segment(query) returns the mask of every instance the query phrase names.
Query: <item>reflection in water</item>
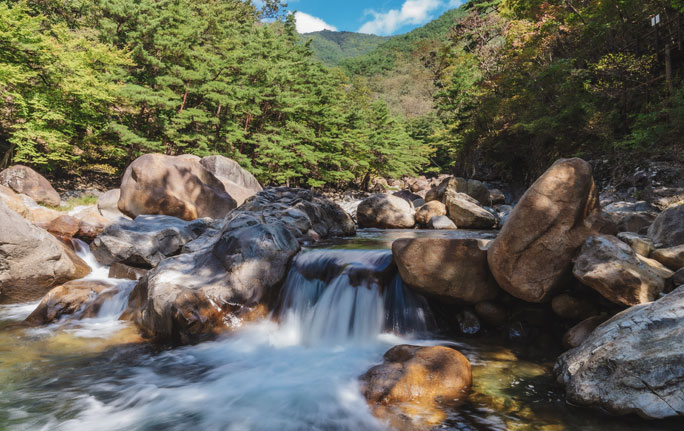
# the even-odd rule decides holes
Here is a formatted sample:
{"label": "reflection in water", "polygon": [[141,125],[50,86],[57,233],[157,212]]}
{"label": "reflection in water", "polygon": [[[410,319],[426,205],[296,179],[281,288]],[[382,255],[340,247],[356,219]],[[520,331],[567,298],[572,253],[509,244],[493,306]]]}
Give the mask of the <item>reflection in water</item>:
{"label": "reflection in water", "polygon": [[[297,257],[283,289],[282,305],[278,311],[278,322],[267,320],[248,325],[230,336],[199,345],[160,351],[139,342],[132,327],[116,320],[125,302],[126,293],[114,295],[95,319],[69,320],[39,330],[11,326],[29,314],[35,305],[0,306],[0,429],[25,430],[280,430],[382,430],[388,427],[372,416],[358,389],[357,377],[382,359],[383,352],[399,343],[436,344],[425,334],[430,325],[429,313],[420,297],[407,290],[396,274],[386,245],[399,234],[362,231],[360,239],[304,251]],[[551,357],[527,356],[525,351],[500,347],[500,343],[480,343],[471,339],[452,344],[472,360],[474,377],[473,393],[458,411],[449,412],[449,421],[437,429],[464,430],[582,430],[586,431],[679,430],[682,422],[644,422],[634,419],[613,419],[566,405],[563,394],[549,375]],[[125,292],[133,283],[121,282]]]}

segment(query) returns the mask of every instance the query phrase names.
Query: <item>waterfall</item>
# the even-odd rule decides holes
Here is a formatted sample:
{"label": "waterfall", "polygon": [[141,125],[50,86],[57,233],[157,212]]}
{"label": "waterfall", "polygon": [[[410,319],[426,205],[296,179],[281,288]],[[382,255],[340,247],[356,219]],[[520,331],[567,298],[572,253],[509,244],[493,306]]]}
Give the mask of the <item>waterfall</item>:
{"label": "waterfall", "polygon": [[420,335],[426,333],[431,319],[426,302],[423,298],[407,289],[399,275],[390,250],[374,250],[315,249],[302,251],[295,259],[283,287],[283,295],[279,310],[281,325],[295,332],[303,344],[340,343],[351,341],[358,343],[373,343],[382,332],[393,332],[399,335]]}

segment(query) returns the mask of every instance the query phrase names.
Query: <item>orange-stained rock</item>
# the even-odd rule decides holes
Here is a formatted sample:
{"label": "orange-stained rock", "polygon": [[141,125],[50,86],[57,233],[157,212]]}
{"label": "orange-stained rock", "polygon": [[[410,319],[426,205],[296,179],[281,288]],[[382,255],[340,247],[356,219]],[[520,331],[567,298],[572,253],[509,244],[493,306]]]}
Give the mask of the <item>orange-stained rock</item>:
{"label": "orange-stained rock", "polygon": [[43,325],[56,322],[62,317],[68,315],[72,315],[78,311],[84,309],[86,305],[105,290],[113,288],[113,285],[105,281],[89,280],[75,280],[54,288],[48,292],[34,311],[27,317],[26,322],[35,325]]}
{"label": "orange-stained rock", "polygon": [[512,295],[529,302],[545,302],[570,278],[573,259],[586,239],[604,226],[597,193],[590,165],[579,158],[558,160],[530,187],[512,211],[499,235],[489,248],[488,259],[491,270],[499,285]]}
{"label": "orange-stained rock", "polygon": [[65,239],[69,239],[75,236],[78,232],[80,228],[81,222],[80,220],[74,217],[67,215],[61,215],[55,219],[50,222],[47,227],[48,232],[54,235]]}
{"label": "orange-stained rock", "polygon": [[362,392],[376,415],[385,418],[395,415],[419,416],[428,424],[436,424],[444,420],[446,416],[443,409],[457,406],[467,398],[471,387],[472,379],[471,365],[467,358],[457,351],[448,347],[438,346],[427,347],[400,345],[394,347],[385,353],[383,363],[372,368],[360,377]]}

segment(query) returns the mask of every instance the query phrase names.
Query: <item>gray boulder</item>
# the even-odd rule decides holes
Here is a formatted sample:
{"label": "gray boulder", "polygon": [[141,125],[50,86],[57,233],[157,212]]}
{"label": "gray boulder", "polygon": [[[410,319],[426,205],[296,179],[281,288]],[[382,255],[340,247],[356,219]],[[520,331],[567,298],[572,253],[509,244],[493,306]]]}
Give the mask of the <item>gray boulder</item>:
{"label": "gray boulder", "polygon": [[446,216],[436,216],[431,218],[428,224],[428,229],[443,230],[454,230],[458,228],[454,222]]}
{"label": "gray boulder", "polygon": [[53,236],[46,231],[33,225],[0,201],[0,261],[0,303],[11,303],[26,302],[38,299],[48,292],[51,287],[72,280],[84,277],[90,272],[90,268],[74,252]]}
{"label": "gray boulder", "polygon": [[415,227],[415,220],[414,209],[412,204],[401,198],[392,195],[380,194],[376,194],[366,199],[360,203],[357,209],[357,218],[360,228],[400,229],[406,229]]}
{"label": "gray boulder", "polygon": [[684,244],[684,204],[679,206],[667,209],[658,216],[648,230],[648,235],[655,243],[657,248],[665,248],[672,247]]}
{"label": "gray boulder", "polygon": [[684,353],[681,348],[684,343],[684,286],[655,302],[629,308],[595,329],[587,339],[576,348],[563,354],[556,363],[555,370],[559,383],[565,386],[568,399],[575,404],[600,407],[614,414],[622,415],[635,413],[642,417],[657,419],[684,415]]}
{"label": "gray boulder", "polygon": [[138,216],[135,220],[125,221],[111,225],[95,238],[89,247],[98,261],[104,265],[111,265],[115,263],[121,263],[142,268],[151,268],[156,266],[165,258],[178,254],[185,244],[197,238],[210,227],[210,223],[206,218],[188,222],[172,216],[155,215],[157,216]]}
{"label": "gray boulder", "polygon": [[99,196],[97,206],[98,210],[102,216],[114,221],[130,220],[130,218],[121,212],[118,207],[118,202],[120,198],[120,189],[112,189]]}
{"label": "gray boulder", "polygon": [[243,168],[235,161],[226,157],[218,155],[202,158],[200,164],[223,183],[228,194],[236,200],[238,206],[250,197],[263,190],[257,179],[249,172]]}

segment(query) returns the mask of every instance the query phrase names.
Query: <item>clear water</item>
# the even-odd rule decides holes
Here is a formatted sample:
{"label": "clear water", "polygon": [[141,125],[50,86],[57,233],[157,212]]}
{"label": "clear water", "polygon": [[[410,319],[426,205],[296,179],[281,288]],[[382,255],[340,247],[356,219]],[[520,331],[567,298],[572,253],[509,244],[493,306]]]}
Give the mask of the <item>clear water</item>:
{"label": "clear water", "polygon": [[[474,389],[467,403],[457,411],[449,412],[449,421],[436,429],[461,430],[682,430],[682,421],[644,422],[634,418],[614,419],[568,405],[549,375],[550,364],[541,356],[526,360],[524,351],[499,347],[497,343],[468,340],[430,340],[430,316],[419,296],[412,295],[392,274],[386,245],[398,234],[364,230],[358,238],[304,251],[296,259],[283,289],[282,306],[274,319],[257,322],[219,340],[188,347],[160,350],[141,342],[133,328],[115,318],[122,312],[123,296],[115,295],[96,318],[77,321],[69,320],[38,330],[13,326],[31,312],[35,304],[0,306],[0,429],[17,430],[331,430],[386,430],[388,425],[373,417],[358,390],[357,377],[382,359],[383,352],[400,343],[426,344],[450,343],[468,356],[474,367]],[[121,282],[120,288],[127,289],[133,283]],[[457,235],[484,235],[461,232]]]}

